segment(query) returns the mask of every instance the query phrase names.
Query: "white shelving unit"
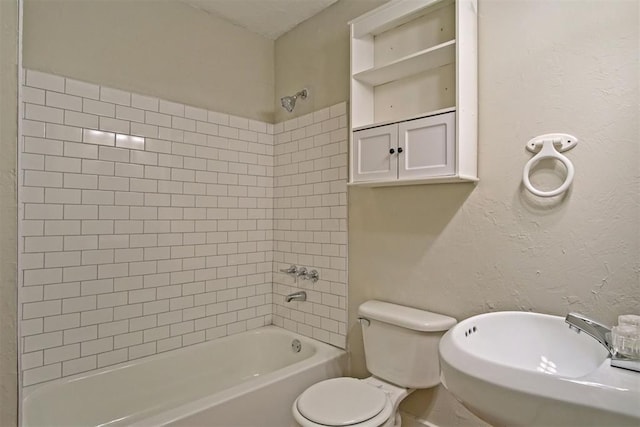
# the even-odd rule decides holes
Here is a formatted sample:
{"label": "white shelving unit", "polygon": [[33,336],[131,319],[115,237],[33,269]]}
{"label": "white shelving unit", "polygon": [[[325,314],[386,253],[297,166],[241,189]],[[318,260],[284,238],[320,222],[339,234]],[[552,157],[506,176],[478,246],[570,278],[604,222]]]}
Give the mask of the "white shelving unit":
{"label": "white shelving unit", "polygon": [[[350,185],[380,186],[431,183],[477,181],[477,0],[394,0],[351,21],[351,84],[350,123],[352,132],[350,145],[351,161]],[[437,166],[442,158],[448,163],[437,167],[419,168],[409,176],[398,172],[385,174],[375,172],[385,168],[387,163],[391,165],[432,164]],[[431,116],[429,131],[404,122],[419,120]],[[398,134],[391,139],[388,126],[396,124]],[[400,141],[411,140],[410,150],[399,146]],[[381,136],[376,136],[376,128],[380,128]],[[376,152],[386,146],[386,153]],[[426,159],[426,154],[440,158]]]}

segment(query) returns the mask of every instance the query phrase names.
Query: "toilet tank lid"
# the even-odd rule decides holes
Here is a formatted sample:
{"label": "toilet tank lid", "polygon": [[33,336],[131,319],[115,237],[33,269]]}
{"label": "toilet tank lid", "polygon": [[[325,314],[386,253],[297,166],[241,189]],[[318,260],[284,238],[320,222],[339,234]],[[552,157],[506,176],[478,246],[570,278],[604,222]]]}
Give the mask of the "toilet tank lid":
{"label": "toilet tank lid", "polygon": [[438,331],[446,331],[456,324],[457,320],[448,316],[414,308],[399,305],[375,300],[370,300],[360,305],[358,312],[360,316],[371,319],[409,329],[419,331],[433,332]]}

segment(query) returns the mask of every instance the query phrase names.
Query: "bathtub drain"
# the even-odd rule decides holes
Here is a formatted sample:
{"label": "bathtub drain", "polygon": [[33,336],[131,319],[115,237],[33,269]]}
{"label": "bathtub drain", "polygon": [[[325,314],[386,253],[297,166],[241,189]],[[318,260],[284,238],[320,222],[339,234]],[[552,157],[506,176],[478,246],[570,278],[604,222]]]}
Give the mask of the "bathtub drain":
{"label": "bathtub drain", "polygon": [[301,351],[301,347],[302,347],[301,343],[298,339],[294,339],[291,344],[291,349],[292,347],[293,352],[297,353]]}

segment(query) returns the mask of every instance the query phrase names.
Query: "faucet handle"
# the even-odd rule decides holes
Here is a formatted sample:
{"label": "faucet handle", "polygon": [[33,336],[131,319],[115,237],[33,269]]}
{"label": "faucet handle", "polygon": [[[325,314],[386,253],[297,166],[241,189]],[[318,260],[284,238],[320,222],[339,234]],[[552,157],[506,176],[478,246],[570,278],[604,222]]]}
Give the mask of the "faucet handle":
{"label": "faucet handle", "polygon": [[307,268],[305,267],[299,267],[295,273],[295,275],[299,277],[302,276],[304,277],[302,278],[306,278],[307,274]]}
{"label": "faucet handle", "polygon": [[280,273],[281,272],[291,275],[297,274],[297,268],[296,266],[292,264],[289,268],[285,269],[280,269]]}
{"label": "faucet handle", "polygon": [[317,270],[315,269],[313,269],[306,273],[304,277],[305,280],[311,280],[313,284],[319,280],[319,274]]}

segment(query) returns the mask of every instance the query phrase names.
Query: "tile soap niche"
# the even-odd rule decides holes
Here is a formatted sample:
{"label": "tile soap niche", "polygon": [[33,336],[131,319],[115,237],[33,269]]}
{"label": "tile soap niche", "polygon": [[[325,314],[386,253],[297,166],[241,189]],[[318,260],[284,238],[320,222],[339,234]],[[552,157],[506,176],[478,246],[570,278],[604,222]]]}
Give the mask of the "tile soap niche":
{"label": "tile soap niche", "polygon": [[350,22],[351,30],[351,162],[350,185],[378,186],[477,181],[477,0],[394,0]]}

